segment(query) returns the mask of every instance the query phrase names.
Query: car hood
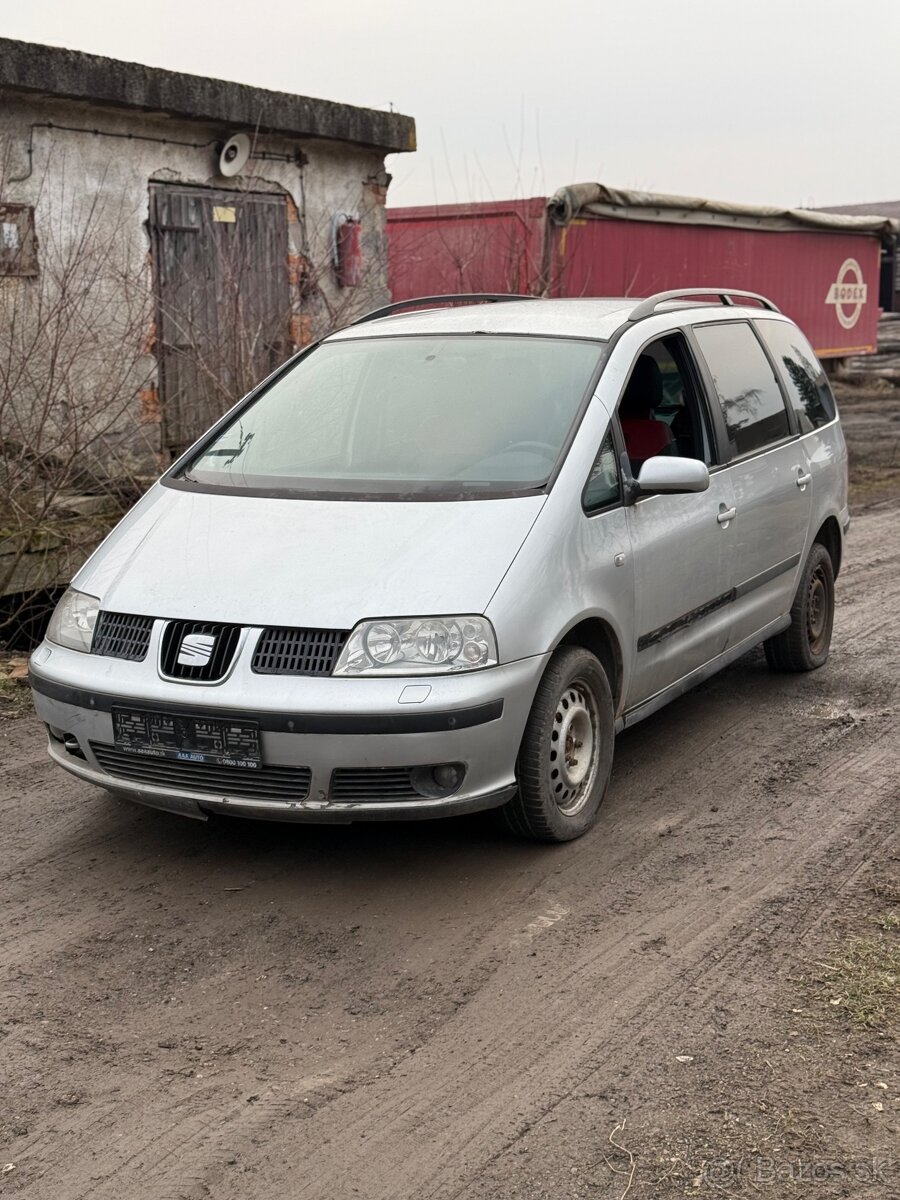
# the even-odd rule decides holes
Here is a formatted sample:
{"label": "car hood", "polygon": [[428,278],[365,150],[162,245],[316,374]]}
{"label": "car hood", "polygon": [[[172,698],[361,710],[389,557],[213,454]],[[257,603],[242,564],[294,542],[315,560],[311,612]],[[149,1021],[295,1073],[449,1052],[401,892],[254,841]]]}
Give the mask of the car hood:
{"label": "car hood", "polygon": [[187,492],[156,485],[116,528],[77,575],[73,585],[100,598],[103,609],[165,617],[251,624],[350,629],[358,620],[370,617],[482,613],[540,511],[545,496],[459,502],[394,502],[301,500]]}

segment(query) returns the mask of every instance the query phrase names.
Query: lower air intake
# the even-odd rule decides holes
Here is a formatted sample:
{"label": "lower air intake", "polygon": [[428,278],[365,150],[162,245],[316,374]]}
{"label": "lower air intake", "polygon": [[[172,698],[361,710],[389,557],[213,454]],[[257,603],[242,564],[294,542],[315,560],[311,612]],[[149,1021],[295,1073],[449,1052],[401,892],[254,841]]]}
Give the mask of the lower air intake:
{"label": "lower air intake", "polygon": [[446,798],[460,788],[466,772],[464,764],[451,763],[437,765],[390,768],[343,768],[334,770],[331,777],[330,798],[335,803],[391,802]]}
{"label": "lower air intake", "polygon": [[265,800],[288,803],[305,799],[309,793],[311,773],[308,767],[267,765],[257,770],[148,757],[127,752],[110,745],[91,743],[91,748],[100,766],[110,776],[137,784],[165,787],[184,792],[201,793],[237,799]]}

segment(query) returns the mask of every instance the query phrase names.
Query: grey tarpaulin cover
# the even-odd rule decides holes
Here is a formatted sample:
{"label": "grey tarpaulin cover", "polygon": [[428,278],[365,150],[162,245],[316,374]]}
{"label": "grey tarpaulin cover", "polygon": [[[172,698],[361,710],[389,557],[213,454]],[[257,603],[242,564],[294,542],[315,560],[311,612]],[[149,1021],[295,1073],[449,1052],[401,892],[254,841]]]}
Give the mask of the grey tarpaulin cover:
{"label": "grey tarpaulin cover", "polygon": [[829,213],[808,209],[797,209],[739,204],[696,197],[663,194],[614,188],[600,183],[579,183],[559,189],[548,202],[548,211],[553,222],[565,225],[578,215],[595,215],[622,219],[698,225],[722,225],[740,228],[785,231],[801,229],[896,236],[900,231],[900,220],[874,215],[853,215]]}

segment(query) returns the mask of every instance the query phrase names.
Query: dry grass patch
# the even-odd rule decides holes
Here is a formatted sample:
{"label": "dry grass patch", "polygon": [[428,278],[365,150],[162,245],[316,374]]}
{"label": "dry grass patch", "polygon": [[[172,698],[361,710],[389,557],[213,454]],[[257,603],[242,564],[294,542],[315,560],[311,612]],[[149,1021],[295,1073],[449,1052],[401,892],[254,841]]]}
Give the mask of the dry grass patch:
{"label": "dry grass patch", "polygon": [[858,925],[854,936],[849,936],[817,965],[821,970],[818,981],[831,1007],[858,1025],[894,1032],[900,1029],[900,879],[890,872],[871,885],[870,892],[876,899],[875,911],[868,911],[863,919],[870,929],[873,924],[878,932],[870,932]]}
{"label": "dry grass patch", "polygon": [[820,980],[829,993],[829,1004],[855,1023],[868,1027],[900,1027],[900,891],[900,879],[888,876],[872,886],[872,893],[886,906],[886,910],[870,914],[870,920],[878,927],[879,933],[858,935],[845,941],[820,965],[826,974]]}
{"label": "dry grass patch", "polygon": [[855,939],[837,951],[828,962],[822,964],[830,974],[830,989],[834,994],[828,999],[831,1005],[838,1008],[856,1023],[871,1027],[892,1023],[900,1016],[900,944],[894,939],[879,936]]}
{"label": "dry grass patch", "polygon": [[27,683],[27,659],[19,655],[0,654],[0,719],[24,716],[32,711],[31,695]]}

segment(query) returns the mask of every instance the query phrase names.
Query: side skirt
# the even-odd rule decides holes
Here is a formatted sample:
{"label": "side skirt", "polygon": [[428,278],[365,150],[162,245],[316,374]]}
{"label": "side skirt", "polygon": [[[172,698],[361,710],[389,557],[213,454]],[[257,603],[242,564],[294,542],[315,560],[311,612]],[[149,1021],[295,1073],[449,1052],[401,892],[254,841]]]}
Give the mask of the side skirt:
{"label": "side skirt", "polygon": [[767,625],[737,645],[727,649],[721,654],[656,694],[628,710],[616,721],[616,732],[631,727],[735,661],[757,645],[787,628],[791,622],[790,614],[786,614]]}

